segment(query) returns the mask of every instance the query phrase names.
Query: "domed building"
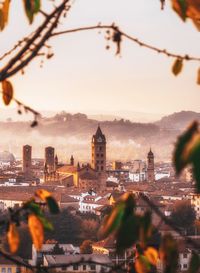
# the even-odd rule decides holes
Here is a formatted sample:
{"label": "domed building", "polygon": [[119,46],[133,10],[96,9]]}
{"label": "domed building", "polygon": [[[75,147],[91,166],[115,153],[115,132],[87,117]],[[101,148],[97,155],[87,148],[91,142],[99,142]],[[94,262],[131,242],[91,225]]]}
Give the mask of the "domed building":
{"label": "domed building", "polygon": [[13,163],[15,160],[15,158],[13,154],[7,151],[2,151],[4,152],[0,152],[0,162],[4,162],[4,163],[8,162]]}

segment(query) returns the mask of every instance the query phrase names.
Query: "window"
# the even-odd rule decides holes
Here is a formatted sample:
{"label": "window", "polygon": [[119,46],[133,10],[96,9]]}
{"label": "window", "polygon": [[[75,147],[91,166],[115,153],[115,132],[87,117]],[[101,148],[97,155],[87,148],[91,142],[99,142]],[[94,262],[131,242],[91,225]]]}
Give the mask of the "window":
{"label": "window", "polygon": [[78,265],[74,264],[76,265],[73,265],[73,270],[78,270]]}
{"label": "window", "polygon": [[101,157],[103,157],[103,154],[101,154]]}
{"label": "window", "polygon": [[83,265],[83,270],[86,270],[86,265]]}
{"label": "window", "polygon": [[97,153],[96,156],[99,157],[99,153]]}
{"label": "window", "polygon": [[103,164],[103,160],[102,159],[101,164]]}
{"label": "window", "polygon": [[187,264],[183,264],[183,268],[186,269],[187,269],[188,265]]}
{"label": "window", "polygon": [[96,265],[92,265],[94,264],[90,265],[90,269],[92,270],[96,270]]}
{"label": "window", "polygon": [[101,168],[102,171],[104,169],[102,165]]}
{"label": "window", "polygon": [[1,273],[6,273],[6,268],[2,268],[1,271]]}
{"label": "window", "polygon": [[102,151],[102,147],[100,145],[99,150],[100,151]]}
{"label": "window", "polygon": [[187,258],[187,253],[184,253],[183,256],[183,258]]}
{"label": "window", "polygon": [[66,267],[64,265],[61,269],[64,271],[65,269],[66,271]]}

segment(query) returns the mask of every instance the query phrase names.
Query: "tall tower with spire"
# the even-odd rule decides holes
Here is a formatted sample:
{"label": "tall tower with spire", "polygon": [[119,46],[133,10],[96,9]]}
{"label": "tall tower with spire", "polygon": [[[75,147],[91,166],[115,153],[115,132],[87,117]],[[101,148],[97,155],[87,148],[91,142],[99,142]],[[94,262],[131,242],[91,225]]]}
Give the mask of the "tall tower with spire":
{"label": "tall tower with spire", "polygon": [[147,156],[147,181],[150,182],[155,182],[154,164],[154,155],[150,147],[150,150]]}
{"label": "tall tower with spire", "polygon": [[91,147],[92,145],[92,165],[91,163],[92,168],[96,170],[99,174],[102,174],[106,172],[106,138],[101,129],[99,125],[96,132],[93,136],[92,139]]}

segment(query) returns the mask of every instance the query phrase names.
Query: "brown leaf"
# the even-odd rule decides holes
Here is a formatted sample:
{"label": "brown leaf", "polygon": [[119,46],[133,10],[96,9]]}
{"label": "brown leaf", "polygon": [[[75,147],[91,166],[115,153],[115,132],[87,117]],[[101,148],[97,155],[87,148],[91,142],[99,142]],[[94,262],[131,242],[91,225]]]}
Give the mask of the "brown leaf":
{"label": "brown leaf", "polygon": [[172,67],[172,72],[176,77],[182,70],[183,64],[183,60],[179,58],[177,58],[174,63]]}
{"label": "brown leaf", "polygon": [[8,21],[8,17],[9,11],[10,0],[5,0],[3,3],[2,8],[0,10],[0,29],[3,30],[6,25]]}
{"label": "brown leaf", "polygon": [[5,105],[9,105],[11,101],[13,98],[13,89],[12,85],[9,81],[5,80],[2,83],[3,99],[3,101]]}
{"label": "brown leaf", "polygon": [[200,69],[199,67],[197,74],[197,84],[200,85]]}
{"label": "brown leaf", "polygon": [[28,218],[28,224],[30,232],[33,241],[34,247],[35,245],[36,250],[40,250],[42,246],[44,239],[44,231],[43,226],[41,222],[38,217],[33,214],[30,214]]}
{"label": "brown leaf", "polygon": [[11,253],[15,253],[18,249],[20,240],[18,231],[15,223],[10,223],[9,228],[7,235],[9,246]]}

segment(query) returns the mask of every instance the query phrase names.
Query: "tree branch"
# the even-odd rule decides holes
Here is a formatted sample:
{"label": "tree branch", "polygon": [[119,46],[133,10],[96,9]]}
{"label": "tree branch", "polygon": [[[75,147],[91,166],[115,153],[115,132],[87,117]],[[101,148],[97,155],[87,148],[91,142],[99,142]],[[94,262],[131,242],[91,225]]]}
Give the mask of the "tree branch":
{"label": "tree branch", "polygon": [[200,57],[196,57],[190,56],[187,54],[183,55],[175,53],[170,52],[165,49],[161,49],[159,48],[146,43],[133,36],[129,35],[123,31],[119,29],[119,28],[112,24],[113,25],[101,25],[89,26],[71,29],[53,33],[51,36],[52,37],[66,34],[84,31],[101,29],[112,30],[122,34],[120,35],[131,41],[139,45],[149,49],[153,51],[164,55],[168,57],[177,58],[188,61],[200,61]]}

